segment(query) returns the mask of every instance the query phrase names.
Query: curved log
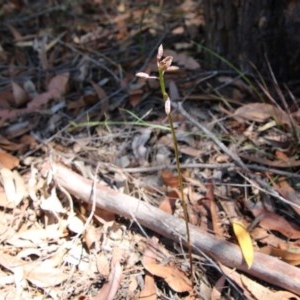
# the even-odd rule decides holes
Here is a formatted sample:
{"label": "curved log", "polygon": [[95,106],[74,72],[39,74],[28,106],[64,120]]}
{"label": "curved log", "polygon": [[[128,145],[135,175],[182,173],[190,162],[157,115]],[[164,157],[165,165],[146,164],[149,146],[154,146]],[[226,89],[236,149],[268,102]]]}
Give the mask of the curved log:
{"label": "curved log", "polygon": [[[239,247],[226,241],[218,239],[195,226],[190,225],[191,240],[192,246],[194,251],[202,251],[210,257],[231,268],[235,268],[271,284],[300,295],[300,269],[294,266],[288,264],[274,257],[261,253],[255,253],[253,266],[249,270],[244,261]],[[98,184],[95,189],[96,205],[101,208],[129,219],[133,216],[142,225],[164,236],[177,242],[183,242],[182,237],[185,237],[185,225],[184,221],[166,213],[151,205],[132,197],[113,190],[111,188]],[[52,170],[55,181],[73,195],[82,200],[88,202],[90,198],[92,185],[92,181],[84,178],[61,164],[53,164]]]}

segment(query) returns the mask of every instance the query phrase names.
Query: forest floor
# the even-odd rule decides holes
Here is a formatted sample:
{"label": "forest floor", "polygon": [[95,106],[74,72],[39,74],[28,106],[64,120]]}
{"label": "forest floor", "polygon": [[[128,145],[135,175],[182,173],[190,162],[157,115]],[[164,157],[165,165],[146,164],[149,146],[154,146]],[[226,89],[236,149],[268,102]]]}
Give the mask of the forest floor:
{"label": "forest floor", "polygon": [[[0,125],[0,299],[148,299],[300,299],[300,215],[299,156],[300,118],[299,104],[290,89],[279,86],[274,79],[264,81],[261,77],[203,67],[203,46],[205,25],[200,1],[105,1],[99,0],[53,1],[32,1],[13,0],[0,5]],[[171,132],[157,79],[137,78],[137,71],[157,76],[157,50],[162,43],[165,56],[173,56],[173,62],[179,69],[165,74],[167,88],[173,105],[172,112],[177,138],[184,185],[184,192],[188,205],[193,253],[193,271],[191,275],[186,245],[186,239]]]}

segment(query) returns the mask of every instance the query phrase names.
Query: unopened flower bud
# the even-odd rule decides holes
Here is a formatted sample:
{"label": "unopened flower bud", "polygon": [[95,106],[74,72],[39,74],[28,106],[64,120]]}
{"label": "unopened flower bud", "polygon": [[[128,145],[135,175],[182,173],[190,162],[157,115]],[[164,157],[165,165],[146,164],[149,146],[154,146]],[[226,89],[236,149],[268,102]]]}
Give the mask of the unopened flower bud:
{"label": "unopened flower bud", "polygon": [[161,44],[158,49],[157,58],[158,61],[160,61],[163,55],[163,48],[162,44]]}
{"label": "unopened flower bud", "polygon": [[168,97],[166,101],[165,102],[165,111],[167,115],[169,115],[171,111],[171,101],[169,97]]}

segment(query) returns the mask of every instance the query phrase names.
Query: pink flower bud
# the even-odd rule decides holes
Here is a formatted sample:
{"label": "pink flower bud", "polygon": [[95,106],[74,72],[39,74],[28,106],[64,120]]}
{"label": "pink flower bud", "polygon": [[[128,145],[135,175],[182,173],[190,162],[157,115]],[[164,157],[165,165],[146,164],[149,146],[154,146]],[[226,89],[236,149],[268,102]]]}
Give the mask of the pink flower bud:
{"label": "pink flower bud", "polygon": [[163,48],[162,44],[161,44],[158,49],[157,58],[158,61],[160,61],[163,55]]}

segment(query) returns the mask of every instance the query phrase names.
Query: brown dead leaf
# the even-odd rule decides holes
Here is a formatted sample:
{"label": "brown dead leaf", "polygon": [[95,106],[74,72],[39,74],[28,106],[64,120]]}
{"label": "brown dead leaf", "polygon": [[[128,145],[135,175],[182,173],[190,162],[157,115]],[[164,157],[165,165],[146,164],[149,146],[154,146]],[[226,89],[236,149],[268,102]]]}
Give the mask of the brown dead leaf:
{"label": "brown dead leaf", "polygon": [[180,53],[180,54],[172,50],[164,50],[164,55],[167,56],[171,56],[173,57],[173,61],[177,64],[184,67],[185,68],[191,70],[195,70],[200,68],[200,64],[192,57],[187,55],[188,54]]}
{"label": "brown dead leaf", "polygon": [[23,38],[21,34],[16,28],[17,27],[15,27],[10,24],[8,24],[6,25],[12,34],[14,38],[15,42],[22,41],[23,39]]}
{"label": "brown dead leaf", "polygon": [[263,209],[252,209],[251,211],[256,217],[260,216],[261,220],[259,224],[260,224],[260,226],[268,230],[274,230],[279,232],[285,236],[291,239],[300,239],[300,227],[292,222],[288,222],[286,219],[281,216],[280,216],[275,213],[267,211]]}
{"label": "brown dead leaf", "polygon": [[5,168],[11,170],[19,165],[19,161],[20,162],[18,158],[8,153],[4,152],[0,152],[0,166],[1,168]]}
{"label": "brown dead leaf", "polygon": [[74,110],[72,109],[79,110],[86,105],[86,103],[85,98],[91,96],[89,95],[84,95],[75,100],[69,101],[67,101],[67,106],[68,110]]}
{"label": "brown dead leaf", "polygon": [[12,255],[7,254],[2,250],[0,253],[0,265],[4,267],[4,268],[9,270],[12,271],[12,267],[13,268],[24,263],[22,260],[15,256],[10,256]]}
{"label": "brown dead leaf", "polygon": [[29,99],[28,95],[22,87],[18,84],[14,82],[12,82],[12,88],[13,92],[14,100],[15,107],[19,108],[27,103]]}
{"label": "brown dead leaf", "polygon": [[127,244],[125,242],[121,242],[122,244],[113,247],[112,254],[111,265],[115,265],[115,263],[122,262],[124,262],[127,256],[125,248],[127,247]]}
{"label": "brown dead leaf", "polygon": [[102,224],[106,222],[110,222],[115,220],[116,219],[116,215],[113,213],[107,210],[102,209],[99,207],[97,207],[95,212],[94,217],[98,222]]}
{"label": "brown dead leaf", "polygon": [[12,272],[15,272],[16,268],[22,268],[23,273],[23,277],[28,280],[33,284],[40,288],[46,288],[61,284],[70,276],[68,274],[64,274],[62,270],[57,268],[54,268],[51,261],[47,260],[42,262],[39,261],[30,263],[22,260],[15,256],[9,255],[1,251],[0,260],[0,265],[1,265]]}
{"label": "brown dead leaf", "polygon": [[213,228],[213,230],[216,236],[220,238],[224,237],[221,229],[219,225],[218,218],[217,207],[214,196],[214,186],[212,181],[211,179],[207,185],[207,188],[206,197],[209,201],[210,210]]}
{"label": "brown dead leaf", "polygon": [[[261,227],[256,227],[251,231],[251,235],[253,239],[253,240],[258,241],[263,244],[265,244],[269,246],[276,247],[278,246],[278,244],[282,243],[282,239],[272,234],[266,229]],[[260,252],[261,250],[263,248],[260,248]]]}
{"label": "brown dead leaf", "polygon": [[234,116],[241,118],[239,119],[244,119],[259,122],[259,123],[264,122],[268,119],[271,118],[275,119],[279,124],[286,125],[290,125],[289,118],[285,112],[277,107],[273,105],[265,103],[259,103],[254,103],[246,104],[240,107],[235,111]]}
{"label": "brown dead leaf", "polygon": [[106,253],[102,252],[98,254],[96,259],[97,269],[100,274],[105,277],[108,277],[110,273],[110,264]]}
{"label": "brown dead leaf", "polygon": [[229,278],[234,281],[243,292],[245,299],[253,299],[253,295],[245,288],[243,283],[242,282],[241,278],[241,274],[234,269],[229,268],[222,264],[221,263],[220,267],[225,275]]}
{"label": "brown dead leaf", "polygon": [[90,249],[94,246],[96,242],[100,241],[101,237],[101,235],[100,231],[96,229],[94,225],[89,225],[84,232],[84,236],[85,242],[87,246],[88,249]]}
{"label": "brown dead leaf", "polygon": [[298,109],[298,110],[294,112],[291,114],[293,119],[294,121],[295,119],[295,121],[299,126],[300,124],[300,109]]}
{"label": "brown dead leaf", "polygon": [[252,120],[258,122],[263,122],[270,118],[271,114],[271,110],[273,109],[273,105],[262,103],[251,103],[242,106],[237,109],[236,110],[234,114],[235,116],[243,119]]}
{"label": "brown dead leaf", "polygon": [[[203,155],[203,150],[199,149],[198,149],[195,147],[187,145],[178,145],[178,148],[179,152],[187,155],[193,157],[201,157],[202,153]],[[159,139],[159,143],[163,144],[170,148],[174,149],[174,144],[173,146],[172,138],[168,136],[163,136]],[[188,143],[189,141],[184,140],[184,142],[186,142]],[[174,122],[175,118],[175,116],[173,119]]]}
{"label": "brown dead leaf", "polygon": [[[227,76],[221,76],[217,78],[218,81],[227,85],[231,85],[238,88],[239,91],[247,92],[248,93],[254,97],[256,96],[252,89],[252,87],[250,86],[241,79],[235,77],[235,78]],[[238,90],[236,89],[234,89],[234,92]],[[234,99],[236,99],[235,97]]]}
{"label": "brown dead leaf", "polygon": [[[300,300],[300,297],[290,292],[286,291],[274,291],[274,295],[278,298],[275,299],[281,299],[296,300]],[[272,299],[274,298],[270,298],[268,299]]]}
{"label": "brown dead leaf", "polygon": [[91,80],[91,84],[92,84],[95,91],[98,97],[98,101],[101,101],[101,110],[99,115],[99,119],[101,119],[104,115],[108,113],[109,107],[109,105],[107,95],[104,89],[100,86],[92,81]]}
{"label": "brown dead leaf", "polygon": [[178,188],[179,185],[178,176],[174,175],[171,171],[167,170],[163,170],[161,173],[161,178],[163,183],[167,186],[175,188]]}
{"label": "brown dead leaf", "polygon": [[191,292],[192,290],[192,286],[190,281],[182,271],[178,269],[174,266],[166,265],[162,265],[155,263],[148,262],[143,260],[143,264],[146,270],[152,274],[152,275],[157,276],[163,278],[166,282],[174,291],[179,292]]}
{"label": "brown dead leaf", "polygon": [[55,188],[52,188],[51,192],[49,197],[44,198],[42,195],[41,200],[40,208],[43,210],[48,211],[49,211],[53,213],[66,213],[66,209],[63,206],[59,198],[57,197],[56,190]]}
{"label": "brown dead leaf", "polygon": [[20,203],[27,194],[24,181],[20,175],[17,171],[12,171],[6,168],[1,168],[0,173],[6,196],[7,200],[11,203],[16,206]]}
{"label": "brown dead leaf", "polygon": [[164,198],[160,204],[158,208],[165,212],[171,214],[173,214],[175,210],[176,199],[178,198],[178,194],[176,197],[172,197],[168,196],[164,197]]}
{"label": "brown dead leaf", "polygon": [[140,164],[141,165],[145,164],[146,163],[147,153],[147,147],[148,149],[147,143],[149,140],[151,136],[152,130],[151,128],[140,129],[140,133],[135,135],[132,141],[132,149],[135,157]]}
{"label": "brown dead leaf", "polygon": [[241,275],[241,279],[242,283],[247,290],[258,300],[263,299],[270,299],[275,300],[290,299],[290,298],[294,299],[298,299],[300,298],[291,293],[286,291],[274,291],[271,289],[260,284],[256,281],[253,280],[249,278],[244,275]]}
{"label": "brown dead leaf", "polygon": [[42,107],[48,103],[52,98],[52,94],[49,92],[45,92],[40,94],[39,94],[34,97],[31,102],[28,103],[27,107],[28,111],[34,111]]}
{"label": "brown dead leaf", "polygon": [[244,159],[250,161],[262,164],[270,167],[279,168],[286,168],[299,167],[300,165],[300,160],[289,159],[288,161],[284,161],[278,160],[274,161],[270,160],[265,157],[260,157],[255,155],[247,154],[240,153],[239,156]]}
{"label": "brown dead leaf", "polygon": [[127,295],[129,299],[133,299],[137,298],[137,292],[139,285],[139,277],[137,276],[131,276],[127,279],[129,279],[128,287],[128,291]]}
{"label": "brown dead leaf", "polygon": [[[24,113],[28,112],[27,111],[26,109],[1,109],[0,112],[0,125],[6,123],[4,122],[8,120],[11,121],[13,120]],[[23,147],[20,144],[19,149]]]}
{"label": "brown dead leaf", "polygon": [[46,288],[55,286],[61,284],[69,278],[69,274],[67,274],[63,273],[62,269],[58,268],[56,268],[49,266],[45,261],[43,262],[37,266],[28,264],[27,266],[25,263],[25,278],[31,282],[33,284],[40,288]]}
{"label": "brown dead leaf", "polygon": [[3,109],[10,109],[14,102],[14,97],[13,93],[9,90],[5,90],[0,92],[0,108]]}
{"label": "brown dead leaf", "polygon": [[15,233],[11,238],[7,240],[7,243],[16,247],[31,247],[34,245],[42,245],[46,242],[50,240],[53,241],[58,241],[58,239],[64,237],[66,234],[65,230],[57,225],[58,224],[51,224],[46,227],[46,229],[40,228],[36,229],[32,228]]}
{"label": "brown dead leaf", "polygon": [[40,94],[36,95],[32,100],[27,106],[27,112],[33,111],[39,108],[40,108],[46,104],[52,99],[57,99],[61,98],[64,93],[65,93],[70,74],[67,72],[68,73],[64,73],[57,75],[51,79],[48,85],[48,91]]}
{"label": "brown dead leaf", "polygon": [[66,92],[67,84],[69,80],[70,74],[71,73],[67,72],[65,73],[64,73],[57,75],[51,79],[48,85],[48,90],[53,98],[59,98]]}
{"label": "brown dead leaf", "polygon": [[141,300],[156,300],[157,298],[155,283],[154,277],[152,275],[146,274],[145,276],[145,280],[143,288],[140,293],[139,298]]}
{"label": "brown dead leaf", "polygon": [[275,153],[276,157],[280,160],[287,162],[289,161],[289,159],[287,155],[283,152],[278,150],[276,150]]}
{"label": "brown dead leaf", "polygon": [[[117,15],[114,19],[114,23],[116,26],[118,31],[117,38],[119,39],[123,39],[128,36],[128,31],[127,27],[128,23],[128,18],[129,20],[130,14],[128,13],[124,14]],[[124,5],[123,1],[121,4],[121,5],[123,4]]]}
{"label": "brown dead leaf", "polygon": [[[279,179],[276,184],[273,181],[273,185],[276,191],[278,191],[284,198],[297,205],[300,205],[300,196],[289,184],[285,179],[286,178],[279,178]],[[298,206],[291,205],[292,209],[300,216],[300,208],[296,207]]]}
{"label": "brown dead leaf", "polygon": [[288,245],[280,244],[279,247],[270,247],[270,255],[278,257],[290,264],[295,265],[300,265],[300,248],[298,247],[291,247]]}
{"label": "brown dead leaf", "polygon": [[129,102],[132,107],[135,107],[141,102],[144,91],[140,88],[141,89],[134,88],[136,89],[131,88],[128,92],[129,96]]}
{"label": "brown dead leaf", "polygon": [[274,299],[279,300],[278,298],[274,297],[274,293],[269,289],[254,281],[243,275],[241,275],[241,280],[243,284],[254,297],[254,299],[258,299],[256,300],[263,299]]}
{"label": "brown dead leaf", "polygon": [[[17,144],[12,142],[5,138],[1,135],[0,136],[0,145],[1,149],[9,151],[14,151],[19,150],[23,148],[23,145],[21,144]],[[0,118],[2,117],[1,114],[1,109],[0,112]]]}
{"label": "brown dead leaf", "polygon": [[[185,32],[185,28],[183,26],[179,26],[177,27],[172,30],[172,34],[175,35],[179,35],[180,33],[180,35],[184,33]],[[176,45],[176,49],[181,50],[179,49],[183,48],[185,47],[181,47],[180,44],[181,43],[177,44]]]}
{"label": "brown dead leaf", "polygon": [[122,268],[119,262],[116,262],[114,266],[110,275],[107,283],[101,288],[97,296],[91,298],[91,300],[113,300],[116,294],[122,280]]}
{"label": "brown dead leaf", "polygon": [[36,149],[35,147],[37,146],[38,142],[32,135],[26,134],[27,135],[23,135],[20,139],[20,143],[24,146],[22,147],[26,147],[28,146],[30,150],[35,149]]}
{"label": "brown dead leaf", "polygon": [[217,281],[214,286],[211,293],[211,300],[218,300],[222,298],[221,296],[222,292],[225,286],[226,276],[222,275]]}
{"label": "brown dead leaf", "polygon": [[[157,299],[156,292],[155,282],[153,274],[147,273],[146,273],[144,286],[140,293],[139,298],[141,300],[145,299],[149,300],[153,300]],[[155,249],[158,245],[158,239],[156,238],[152,238],[145,251],[143,257],[143,262],[148,263],[155,263],[156,261],[156,253],[154,249]],[[154,248],[153,250],[152,245]]]}

